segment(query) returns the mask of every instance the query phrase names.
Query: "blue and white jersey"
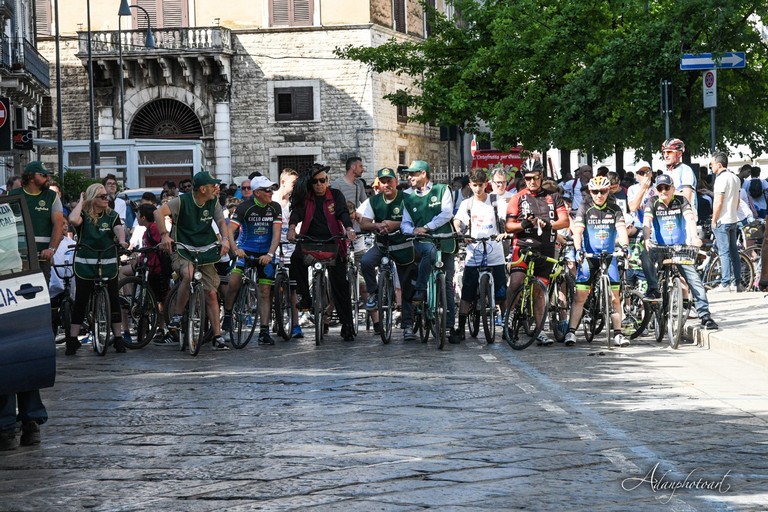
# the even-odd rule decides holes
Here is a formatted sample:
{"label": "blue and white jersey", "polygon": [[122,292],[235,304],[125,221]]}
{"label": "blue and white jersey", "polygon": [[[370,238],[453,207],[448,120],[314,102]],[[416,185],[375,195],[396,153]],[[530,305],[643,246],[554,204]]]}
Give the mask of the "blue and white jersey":
{"label": "blue and white jersey", "polygon": [[230,224],[234,224],[240,228],[240,234],[237,240],[237,246],[244,251],[260,254],[268,253],[272,242],[274,224],[282,224],[282,207],[274,201],[264,205],[260,204],[254,198],[240,203],[230,219]]}

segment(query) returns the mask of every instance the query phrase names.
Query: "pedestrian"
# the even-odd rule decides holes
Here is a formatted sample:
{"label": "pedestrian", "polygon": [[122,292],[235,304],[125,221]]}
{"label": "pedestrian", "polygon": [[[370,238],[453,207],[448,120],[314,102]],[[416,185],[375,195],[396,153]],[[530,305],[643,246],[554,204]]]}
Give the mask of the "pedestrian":
{"label": "pedestrian", "polygon": [[757,215],[760,219],[765,219],[768,208],[766,199],[766,195],[768,190],[768,181],[760,178],[761,170],[759,166],[752,166],[750,169],[750,177],[744,180],[742,187],[748,194],[751,199],[756,211]]}
{"label": "pedestrian", "polygon": [[711,292],[736,291],[743,291],[740,281],[740,260],[737,239],[738,229],[738,218],[737,214],[740,198],[740,179],[727,168],[728,158],[724,152],[716,152],[711,156],[710,167],[715,175],[713,210],[711,224],[718,248],[721,265],[721,280],[720,285],[714,288]]}

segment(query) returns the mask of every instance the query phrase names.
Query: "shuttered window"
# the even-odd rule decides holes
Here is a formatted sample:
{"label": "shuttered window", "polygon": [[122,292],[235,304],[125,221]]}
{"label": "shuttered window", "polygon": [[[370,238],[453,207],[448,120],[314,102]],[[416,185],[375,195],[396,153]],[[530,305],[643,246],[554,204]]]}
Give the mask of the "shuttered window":
{"label": "shuttered window", "polygon": [[425,27],[425,33],[426,37],[431,36],[433,32],[433,28],[430,23],[428,19],[429,16],[434,15],[436,8],[436,0],[427,0],[426,4],[425,15],[426,22]]}
{"label": "shuttered window", "polygon": [[49,96],[44,96],[42,100],[42,104],[40,108],[40,114],[39,123],[41,128],[48,128],[53,127],[53,107],[52,98]]}
{"label": "shuttered window", "polygon": [[406,32],[406,4],[407,0],[393,0],[393,14],[394,30],[404,33]]}
{"label": "shuttered window", "polygon": [[279,26],[309,26],[313,25],[313,0],[269,0],[270,12],[270,26],[276,27]]}
{"label": "shuttered window", "polygon": [[37,0],[35,4],[35,12],[36,34],[39,36],[47,36],[52,35],[52,17],[51,0]]}
{"label": "shuttered window", "polygon": [[[189,27],[188,0],[136,0],[131,3],[137,5],[147,10],[152,28],[175,27]],[[133,28],[145,29],[147,25],[147,17],[141,9],[132,8]]]}
{"label": "shuttered window", "polygon": [[314,92],[312,87],[294,87],[282,88],[274,87],[275,119],[277,121],[288,121],[313,120],[314,114]]}

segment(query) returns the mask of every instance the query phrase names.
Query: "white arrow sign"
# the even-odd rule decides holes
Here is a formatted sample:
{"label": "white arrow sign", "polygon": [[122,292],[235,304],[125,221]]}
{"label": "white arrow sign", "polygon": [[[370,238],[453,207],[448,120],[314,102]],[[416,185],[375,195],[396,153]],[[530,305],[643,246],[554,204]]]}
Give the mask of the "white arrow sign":
{"label": "white arrow sign", "polygon": [[680,70],[703,70],[720,68],[721,69],[731,69],[744,68],[746,65],[745,52],[727,52],[720,55],[720,58],[716,60],[711,53],[696,54],[684,54],[680,60]]}

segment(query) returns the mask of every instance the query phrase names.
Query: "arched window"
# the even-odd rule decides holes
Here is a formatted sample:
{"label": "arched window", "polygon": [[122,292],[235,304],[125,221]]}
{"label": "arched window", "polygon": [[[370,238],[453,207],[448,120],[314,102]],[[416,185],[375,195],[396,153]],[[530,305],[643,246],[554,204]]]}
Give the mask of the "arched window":
{"label": "arched window", "polygon": [[197,139],[203,136],[203,131],[201,123],[194,111],[188,106],[174,99],[164,98],[150,102],[139,110],[133,120],[130,130],[130,138]]}

